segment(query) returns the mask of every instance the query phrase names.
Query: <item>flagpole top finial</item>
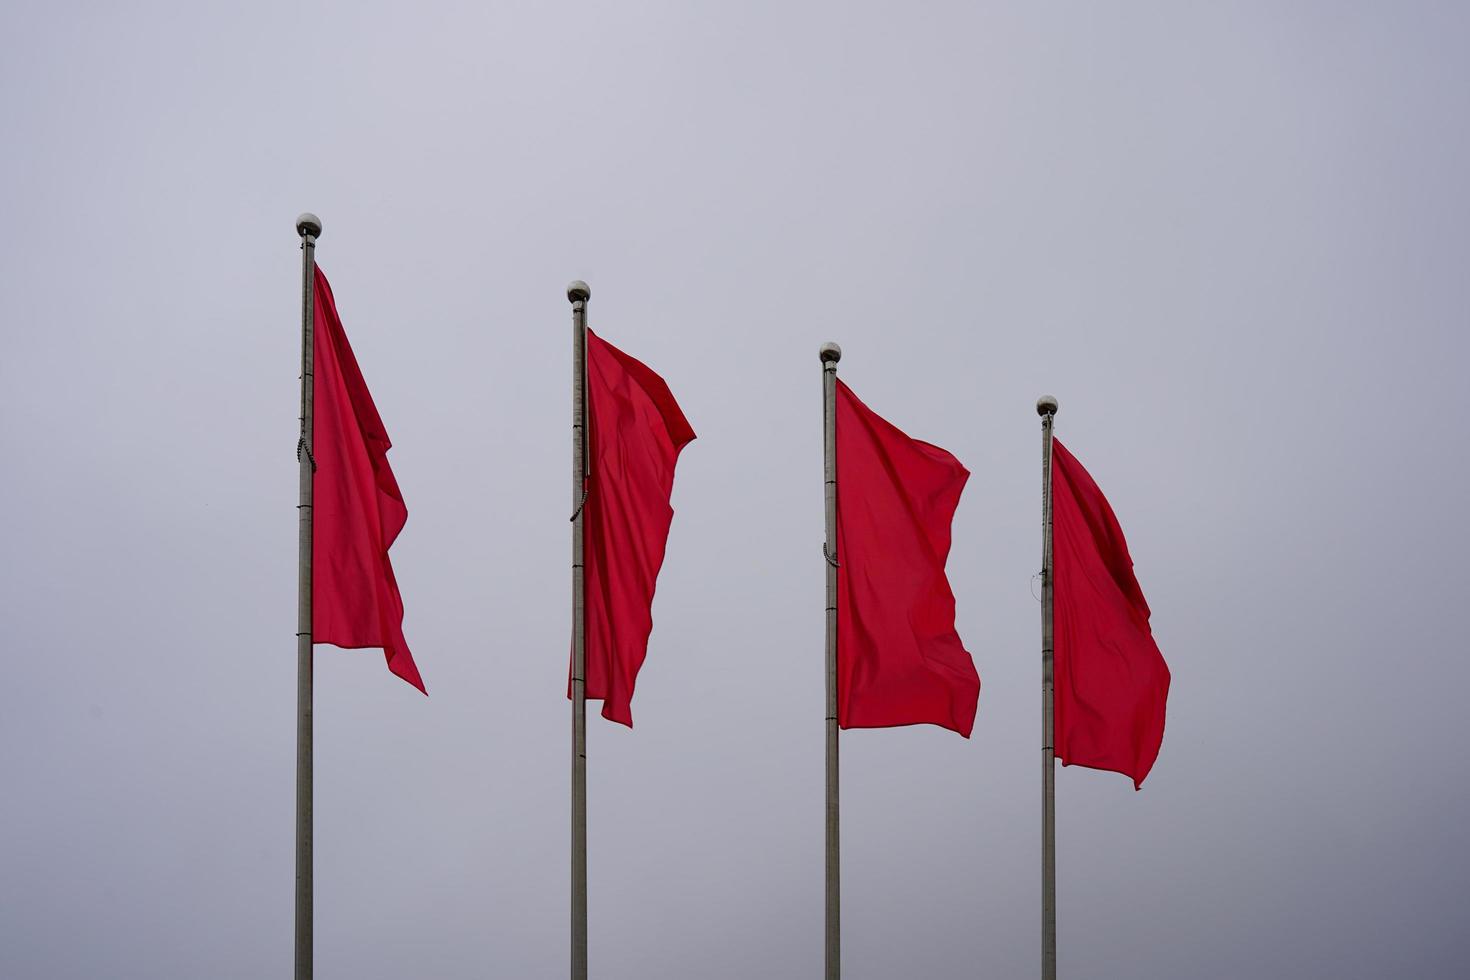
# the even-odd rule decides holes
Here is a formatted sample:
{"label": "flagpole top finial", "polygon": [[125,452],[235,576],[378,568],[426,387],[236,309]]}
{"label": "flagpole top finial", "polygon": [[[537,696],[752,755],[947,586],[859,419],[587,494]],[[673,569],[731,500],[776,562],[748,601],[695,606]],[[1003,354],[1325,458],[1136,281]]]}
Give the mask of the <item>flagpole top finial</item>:
{"label": "flagpole top finial", "polygon": [[296,229],[299,235],[304,238],[309,236],[313,238],[319,237],[322,231],[322,222],[314,213],[304,212],[297,217],[296,224]]}
{"label": "flagpole top finial", "polygon": [[827,342],[821,346],[819,353],[821,361],[825,364],[828,363],[835,363],[841,360],[842,352],[840,346],[834,342]]}
{"label": "flagpole top finial", "polygon": [[587,302],[590,298],[590,288],[587,283],[581,280],[576,280],[567,285],[567,295],[569,302],[575,303],[579,302]]}
{"label": "flagpole top finial", "polygon": [[1056,415],[1059,406],[1056,397],[1049,395],[1043,395],[1038,400],[1036,404],[1036,408],[1038,415],[1044,417]]}

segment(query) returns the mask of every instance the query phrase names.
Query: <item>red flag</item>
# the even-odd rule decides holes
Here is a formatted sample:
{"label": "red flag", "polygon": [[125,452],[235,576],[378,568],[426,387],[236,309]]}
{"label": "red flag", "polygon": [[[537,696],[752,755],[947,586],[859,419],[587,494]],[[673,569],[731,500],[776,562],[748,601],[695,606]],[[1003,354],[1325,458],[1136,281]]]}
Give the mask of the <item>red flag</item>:
{"label": "red flag", "polygon": [[652,625],[651,607],[673,515],[670,502],[677,459],[683,447],[696,437],[664,380],[642,363],[615,348],[587,330],[587,409],[590,428],[589,479],[584,507],[585,697],[603,700],[603,717],[632,728],[631,703],[637,674],[645,658]]}
{"label": "red flag", "polygon": [[969,472],[944,449],[911,438],[870,410],[838,380],[836,430],[838,489],[838,720],[841,728],[883,727],[927,723],[947,728],[969,738],[976,712],[980,681],[972,660],[954,629],[955,601],[945,573],[953,516]]}
{"label": "red flag", "polygon": [[426,693],[402,632],[403,605],[387,552],[406,522],[407,510],[385,454],[391,445],[339,319],[329,283],[317,267],[314,292],[313,427],[314,474],[312,627],[314,641],[346,648],[383,648],[390,671]]}
{"label": "red flag", "polygon": [[1123,533],[1107,500],[1081,463],[1054,438],[1052,459],[1055,665],[1055,752],[1064,765],[1079,765],[1126,774],[1140,787],[1158,755],[1163,735],[1170,673],[1150,631],[1150,610],[1136,580]]}

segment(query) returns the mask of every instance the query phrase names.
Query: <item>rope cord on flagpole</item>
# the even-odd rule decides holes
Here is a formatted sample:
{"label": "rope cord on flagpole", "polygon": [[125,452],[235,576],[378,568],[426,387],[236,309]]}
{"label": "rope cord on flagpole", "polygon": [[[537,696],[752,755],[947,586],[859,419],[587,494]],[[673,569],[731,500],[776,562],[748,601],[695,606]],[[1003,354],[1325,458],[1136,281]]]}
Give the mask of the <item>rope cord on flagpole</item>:
{"label": "rope cord on flagpole", "polygon": [[[296,453],[297,462],[301,462],[303,451],[310,462],[313,474],[317,471],[317,466],[311,446],[307,439],[306,414],[306,385],[314,383],[314,372],[304,372],[299,379],[303,382],[302,389],[302,402],[301,413],[299,417],[300,431]],[[306,246],[303,242],[303,251]]]}
{"label": "rope cord on flagpole", "polygon": [[582,512],[588,497],[588,489],[585,483],[583,488],[580,500],[574,512],[569,519],[569,522],[575,522],[577,518]]}
{"label": "rope cord on flagpole", "polygon": [[841,567],[835,556],[829,552],[825,540],[822,545],[822,550],[824,557],[828,564],[835,568],[839,568]]}
{"label": "rope cord on flagpole", "polygon": [[314,458],[311,448],[308,444],[305,436],[303,433],[299,439],[296,454],[297,462],[301,462],[303,451],[310,463],[313,474],[317,471],[317,463]]}

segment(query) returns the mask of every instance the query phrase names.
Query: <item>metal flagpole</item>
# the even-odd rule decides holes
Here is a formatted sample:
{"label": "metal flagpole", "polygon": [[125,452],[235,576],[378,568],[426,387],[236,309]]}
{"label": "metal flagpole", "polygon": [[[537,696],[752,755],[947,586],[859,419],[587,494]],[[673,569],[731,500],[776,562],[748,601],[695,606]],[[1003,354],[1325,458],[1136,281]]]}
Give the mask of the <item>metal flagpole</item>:
{"label": "metal flagpole", "polygon": [[571,980],[587,980],[587,896],[585,646],[584,620],[585,606],[583,512],[588,490],[586,383],[586,305],[590,298],[590,287],[578,279],[567,286],[567,296],[572,305],[573,349],[573,447],[572,586],[573,590],[572,749],[571,930]]}
{"label": "metal flagpole", "polygon": [[838,980],[841,970],[840,947],[840,886],[837,673],[837,579],[839,567],[837,553],[836,380],[837,364],[841,357],[841,347],[829,341],[820,348],[820,357],[823,367],[825,514],[826,602],[826,751],[825,954],[825,980]]}
{"label": "metal flagpole", "polygon": [[1043,452],[1043,559],[1042,582],[1042,731],[1043,799],[1042,830],[1042,980],[1056,980],[1056,905],[1054,703],[1053,557],[1052,458],[1053,420],[1059,406],[1053,396],[1042,396],[1035,407],[1042,420]]}
{"label": "metal flagpole", "polygon": [[297,450],[299,469],[298,535],[299,539],[297,661],[297,757],[296,772],[294,977],[298,980],[311,980],[313,973],[313,662],[312,609],[313,479],[315,469],[313,416],[314,312],[315,243],[322,230],[321,220],[312,213],[302,213],[295,226],[302,241],[302,323],[300,432]]}

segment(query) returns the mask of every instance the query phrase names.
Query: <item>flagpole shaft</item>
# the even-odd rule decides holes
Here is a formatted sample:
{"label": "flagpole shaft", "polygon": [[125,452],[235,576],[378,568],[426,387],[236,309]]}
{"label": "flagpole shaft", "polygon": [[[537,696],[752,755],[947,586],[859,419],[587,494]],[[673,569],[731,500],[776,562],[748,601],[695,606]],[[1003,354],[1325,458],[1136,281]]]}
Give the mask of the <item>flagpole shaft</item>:
{"label": "flagpole shaft", "polygon": [[298,531],[297,730],[295,842],[295,877],[294,980],[311,980],[313,973],[313,664],[312,580],[314,440],[314,312],[315,242],[321,231],[321,221],[307,212],[297,219],[297,231],[302,240],[302,316],[300,440],[298,444],[299,474]]}
{"label": "flagpole shaft", "polygon": [[584,282],[576,281],[568,286],[567,294],[572,306],[573,349],[573,476],[572,585],[573,597],[572,741],[571,937],[570,975],[573,980],[586,980],[588,967],[587,904],[586,791],[585,618],[585,595],[583,514],[588,482],[586,387],[586,306],[591,292]]}
{"label": "flagpole shaft", "polygon": [[839,764],[838,747],[837,642],[838,617],[836,408],[836,373],[842,350],[834,343],[827,343],[819,351],[823,368],[826,594],[825,613],[826,705],[825,726],[826,760],[825,841],[825,941],[824,959],[826,980],[838,980],[841,971],[840,936]]}
{"label": "flagpole shaft", "polygon": [[1043,788],[1042,829],[1042,980],[1056,980],[1056,864],[1055,841],[1054,664],[1054,621],[1052,467],[1053,420],[1058,407],[1055,398],[1044,396],[1038,401],[1037,410],[1042,420],[1043,458],[1043,560],[1042,583],[1042,750]]}

